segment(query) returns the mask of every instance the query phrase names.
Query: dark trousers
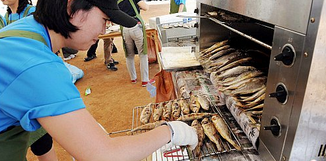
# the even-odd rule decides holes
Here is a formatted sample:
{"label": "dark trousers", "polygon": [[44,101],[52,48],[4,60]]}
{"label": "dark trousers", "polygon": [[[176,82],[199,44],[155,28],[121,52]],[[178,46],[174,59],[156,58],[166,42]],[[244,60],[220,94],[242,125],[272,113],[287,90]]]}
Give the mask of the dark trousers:
{"label": "dark trousers", "polygon": [[99,40],[97,40],[96,43],[91,46],[87,52],[87,57],[92,57],[90,56],[96,55],[96,48],[97,50]]}

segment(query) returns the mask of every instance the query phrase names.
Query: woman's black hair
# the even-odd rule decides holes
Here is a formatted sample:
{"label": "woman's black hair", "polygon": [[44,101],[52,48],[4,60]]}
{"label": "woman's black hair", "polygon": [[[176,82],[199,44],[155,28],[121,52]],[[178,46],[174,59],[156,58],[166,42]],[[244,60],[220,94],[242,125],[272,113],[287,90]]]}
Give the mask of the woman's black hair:
{"label": "woman's black hair", "polygon": [[70,14],[68,14],[67,5],[68,0],[38,0],[36,8],[36,11],[33,13],[35,20],[51,30],[53,30],[57,33],[59,33],[66,38],[70,37],[70,32],[75,32],[79,29],[77,27],[70,23],[70,19],[77,11],[82,10],[88,11],[89,10],[93,7],[87,0],[73,0],[70,5]]}
{"label": "woman's black hair", "polygon": [[[25,7],[29,4],[32,5],[32,4],[31,0],[19,0],[18,4],[17,13],[20,14],[23,10],[24,12]],[[7,9],[8,14],[11,14],[12,12],[10,8],[8,6]]]}

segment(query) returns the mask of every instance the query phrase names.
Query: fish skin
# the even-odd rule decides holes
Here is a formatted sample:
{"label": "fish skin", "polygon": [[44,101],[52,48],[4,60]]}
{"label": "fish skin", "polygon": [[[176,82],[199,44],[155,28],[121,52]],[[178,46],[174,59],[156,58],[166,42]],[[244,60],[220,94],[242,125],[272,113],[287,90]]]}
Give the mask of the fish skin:
{"label": "fish skin", "polygon": [[267,77],[255,77],[257,78],[253,78],[245,79],[241,81],[231,85],[227,87],[222,88],[225,90],[230,90],[240,88],[248,84],[248,83],[255,82],[263,81],[266,82]]}
{"label": "fish skin", "polygon": [[230,45],[226,45],[222,46],[212,51],[205,55],[202,55],[199,59],[200,61],[205,62],[206,62],[206,60],[210,57],[215,56],[217,58],[223,56],[223,54],[225,54],[224,52],[220,52],[220,51],[229,49],[230,47]]}
{"label": "fish skin", "polygon": [[212,121],[214,126],[222,137],[223,138],[229,142],[234,148],[240,151],[241,149],[241,147],[237,144],[236,144],[232,138],[228,128],[226,124],[223,119],[219,116],[218,115],[214,115],[214,117],[213,115],[211,119]]}
{"label": "fish skin", "polygon": [[171,119],[172,105],[172,101],[171,100],[169,101],[164,105],[163,112],[163,120],[170,121]]}
{"label": "fish skin", "polygon": [[214,44],[208,48],[203,50],[203,51],[200,52],[200,55],[202,55],[210,52],[214,50],[215,49],[227,44],[228,42],[228,40],[223,40],[225,41],[218,42]]}
{"label": "fish skin", "polygon": [[202,109],[207,110],[209,110],[210,106],[210,104],[206,96],[202,95],[198,95],[198,98],[197,99]]}
{"label": "fish skin", "polygon": [[144,124],[147,124],[149,121],[149,119],[151,115],[152,111],[151,107],[151,103],[147,105],[143,108],[143,109],[140,116],[140,122]]}
{"label": "fish skin", "polygon": [[175,119],[176,121],[177,117],[178,119],[181,113],[181,108],[178,102],[178,100],[174,100],[172,103],[172,114],[174,121]]}
{"label": "fish skin", "polygon": [[241,64],[248,63],[251,59],[252,61],[252,57],[244,57],[246,58],[242,58],[238,60],[231,62],[227,63],[223,66],[218,69],[217,72],[221,73],[222,72],[228,69],[232,68],[236,66],[243,65]]}
{"label": "fish skin", "polygon": [[251,96],[244,98],[245,97],[240,97],[242,100],[239,101],[244,102],[252,101],[264,94],[265,94],[266,88],[262,88],[262,89],[258,91]]}
{"label": "fish skin", "polygon": [[257,70],[253,70],[255,71],[248,71],[243,73],[239,75],[234,79],[233,80],[228,82],[224,81],[222,82],[223,86],[229,86],[237,83],[246,79],[254,78],[255,77],[259,76],[263,74],[264,73]]}
{"label": "fish skin", "polygon": [[241,53],[241,52],[234,50],[236,49],[231,48],[226,50],[220,51],[223,52],[227,53],[223,56],[217,59],[210,59],[210,58],[206,61],[205,66],[209,69],[216,69],[214,68],[218,69],[221,66],[226,62],[229,60],[234,58],[235,57],[239,56]]}
{"label": "fish skin", "polygon": [[207,117],[212,115],[212,113],[192,113],[190,114],[181,116],[176,120],[181,121],[191,121],[197,119],[203,119],[201,118]]}
{"label": "fish skin", "polygon": [[141,130],[151,130],[160,125],[164,122],[166,121],[161,120],[159,121],[157,121],[152,123],[148,123],[137,127],[128,132],[127,134],[132,134],[134,132]]}
{"label": "fish skin", "polygon": [[265,82],[251,82],[247,84],[245,84],[247,85],[234,90],[232,90],[230,94],[233,95],[244,94],[248,94],[256,92],[266,87],[265,84]]}
{"label": "fish skin", "polygon": [[154,108],[153,113],[153,120],[155,121],[159,121],[162,116],[163,112],[164,104],[164,102],[161,102]]}
{"label": "fish skin", "polygon": [[190,113],[190,109],[188,101],[184,99],[180,99],[179,101],[180,107],[181,105],[181,110],[184,116],[185,115],[186,115]]}
{"label": "fish skin", "polygon": [[195,149],[193,150],[195,154],[195,156],[199,158],[201,153],[199,152],[201,152],[201,148],[203,144],[203,141],[205,137],[204,130],[202,126],[198,120],[196,119],[197,120],[193,120],[193,123],[192,121],[191,126],[195,128],[198,138],[198,143]]}
{"label": "fish skin", "polygon": [[198,113],[200,109],[200,105],[198,101],[198,97],[192,94],[190,97],[190,107],[191,111],[195,112],[193,113]]}
{"label": "fish skin", "polygon": [[220,80],[224,79],[228,77],[237,76],[244,72],[248,71],[252,71],[256,70],[256,68],[251,66],[238,66],[227,70],[218,76],[219,81]]}
{"label": "fish skin", "polygon": [[222,145],[220,141],[220,137],[216,129],[213,124],[208,118],[204,118],[201,122],[202,126],[204,130],[204,132],[209,139],[214,143],[215,143],[217,150],[217,151],[222,152],[223,150]]}

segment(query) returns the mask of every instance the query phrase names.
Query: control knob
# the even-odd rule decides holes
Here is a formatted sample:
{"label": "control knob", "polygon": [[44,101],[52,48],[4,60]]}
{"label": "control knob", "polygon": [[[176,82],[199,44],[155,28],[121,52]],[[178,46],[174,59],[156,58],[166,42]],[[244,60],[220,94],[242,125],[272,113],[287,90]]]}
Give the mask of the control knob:
{"label": "control knob", "polygon": [[274,117],[271,121],[269,126],[264,126],[264,130],[270,130],[274,136],[280,136],[281,132],[281,127],[278,120],[275,118]]}
{"label": "control knob", "polygon": [[276,89],[276,92],[275,93],[271,93],[270,92],[269,97],[275,97],[279,102],[283,104],[286,103],[288,95],[287,89],[286,88],[283,84],[279,84]]}
{"label": "control knob", "polygon": [[292,48],[288,45],[286,45],[283,49],[281,53],[275,56],[274,59],[276,61],[282,61],[283,63],[284,64],[288,66],[293,64],[295,58],[295,54],[293,50],[293,48]]}

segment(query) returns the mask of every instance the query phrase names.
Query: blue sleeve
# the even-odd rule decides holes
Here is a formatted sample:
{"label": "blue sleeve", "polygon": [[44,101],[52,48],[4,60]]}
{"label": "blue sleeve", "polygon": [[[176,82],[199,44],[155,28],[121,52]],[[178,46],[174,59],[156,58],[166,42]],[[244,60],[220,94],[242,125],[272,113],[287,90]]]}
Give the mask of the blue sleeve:
{"label": "blue sleeve", "polygon": [[21,74],[6,88],[2,94],[4,102],[0,103],[4,105],[2,109],[4,113],[13,118],[18,119],[22,128],[28,131],[33,131],[39,128],[40,125],[36,119],[41,117],[54,116],[71,112],[79,109],[86,108],[80,96],[80,93],[72,82],[70,73],[63,63],[55,62],[45,63],[29,68]]}
{"label": "blue sleeve", "polygon": [[34,11],[35,13],[36,7],[35,6],[34,6],[30,8],[27,15],[31,15]]}
{"label": "blue sleeve", "polygon": [[186,5],[186,0],[176,0],[176,4],[178,5],[182,4]]}

